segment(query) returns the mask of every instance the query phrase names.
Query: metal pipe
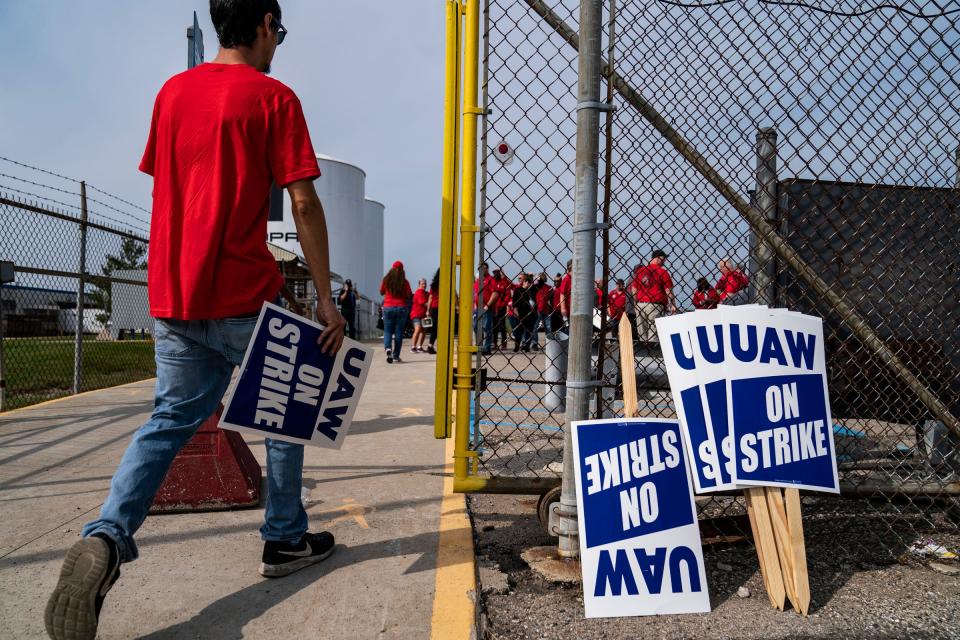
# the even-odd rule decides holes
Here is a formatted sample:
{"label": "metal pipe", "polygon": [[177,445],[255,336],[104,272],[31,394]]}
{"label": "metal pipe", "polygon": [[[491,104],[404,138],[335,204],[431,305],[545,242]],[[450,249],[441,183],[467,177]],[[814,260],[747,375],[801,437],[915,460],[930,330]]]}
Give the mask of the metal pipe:
{"label": "metal pipe", "polygon": [[0,279],[0,413],[4,410],[6,391],[6,385],[4,359],[5,339],[4,309],[3,288],[3,283]]}
{"label": "metal pipe", "polygon": [[76,305],[75,347],[74,358],[73,393],[78,394],[81,389],[84,311],[83,304],[85,292],[87,225],[88,213],[85,181],[80,181],[81,214],[80,225],[80,248]]}
{"label": "metal pipe", "polygon": [[[756,190],[754,196],[754,203],[767,221],[774,225],[777,216],[777,132],[773,127],[759,129],[756,138],[756,154],[757,158],[756,179]],[[753,302],[769,305],[775,304],[775,280],[776,266],[771,246],[755,236],[754,258],[755,266],[753,275]]]}
{"label": "metal pipe", "polygon": [[456,393],[456,413],[454,478],[466,478],[468,471],[468,459],[476,453],[469,451],[469,428],[471,392],[473,378],[471,356],[477,349],[472,343],[472,294],[474,279],[475,241],[478,228],[476,224],[477,136],[477,121],[482,110],[478,105],[478,56],[479,10],[480,0],[470,0],[466,4],[466,19],[464,29],[463,99],[461,200],[459,283],[460,300],[459,309],[459,331],[457,343],[457,370],[454,382]]}
{"label": "metal pipe", "polygon": [[[610,230],[611,224],[610,211],[612,196],[612,156],[613,148],[612,131],[614,112],[612,108],[605,110],[604,135],[605,139],[604,160],[604,196],[602,206],[604,228],[602,232],[602,288],[600,304],[600,330],[598,342],[598,354],[597,367],[598,377],[602,380],[607,379],[604,375],[606,352],[608,346],[606,338],[608,329],[608,299],[610,288]],[[608,45],[607,50],[608,70],[612,71],[615,60],[614,56],[616,5],[616,0],[609,0],[608,33]],[[596,393],[596,418],[606,417],[609,412],[604,410],[604,387],[598,387]],[[613,88],[608,74],[606,77],[606,104],[611,107],[613,102]]]}
{"label": "metal pipe", "polygon": [[573,266],[568,360],[567,409],[564,430],[563,470],[560,503],[558,510],[559,556],[576,559],[580,553],[577,519],[577,507],[571,431],[571,422],[589,419],[589,385],[592,381],[592,339],[595,266],[599,139],[600,84],[601,58],[600,52],[602,8],[602,0],[585,0],[580,3],[580,47],[578,59],[578,89],[575,198],[573,218]]}
{"label": "metal pipe", "polygon": [[[740,195],[674,127],[624,79],[615,73],[610,73],[616,91],[649,122],[717,191],[748,223],[760,239],[768,243],[779,258],[783,261],[830,306],[874,356],[882,362],[912,391],[928,410],[933,418],[942,422],[960,438],[960,421],[904,364],[883,342],[860,315],[816,273],[764,218],[760,212],[745,201]],[[579,48],[579,37],[541,0],[524,0],[574,48]]]}
{"label": "metal pipe", "polygon": [[458,0],[448,0],[446,4],[446,32],[443,165],[440,236],[440,274],[438,295],[440,299],[438,309],[437,346],[434,432],[436,438],[450,438],[451,414],[451,389],[453,332],[454,290],[456,240],[454,220],[456,213],[456,196],[458,157],[460,30],[460,6]]}

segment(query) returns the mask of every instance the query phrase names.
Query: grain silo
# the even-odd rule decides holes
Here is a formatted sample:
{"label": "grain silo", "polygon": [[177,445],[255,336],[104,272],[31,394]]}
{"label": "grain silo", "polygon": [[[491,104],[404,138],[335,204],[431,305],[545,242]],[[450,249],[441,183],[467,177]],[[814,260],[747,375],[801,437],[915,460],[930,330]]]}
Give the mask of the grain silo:
{"label": "grain silo", "polygon": [[365,199],[363,215],[363,235],[362,250],[365,256],[364,260],[367,270],[363,284],[359,285],[363,295],[379,302],[379,288],[382,278],[386,271],[384,263],[384,218],[385,206],[380,202],[370,199]]}

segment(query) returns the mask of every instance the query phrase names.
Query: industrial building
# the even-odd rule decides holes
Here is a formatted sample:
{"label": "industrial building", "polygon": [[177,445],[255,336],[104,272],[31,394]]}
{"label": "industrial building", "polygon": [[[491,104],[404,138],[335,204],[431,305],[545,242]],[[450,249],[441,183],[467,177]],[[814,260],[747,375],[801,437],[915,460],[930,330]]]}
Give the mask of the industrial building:
{"label": "industrial building", "polygon": [[[344,280],[351,279],[359,296],[357,325],[361,337],[372,337],[376,331],[376,321],[379,309],[379,285],[384,272],[384,205],[365,196],[365,172],[353,164],[318,153],[317,157],[322,175],[314,184],[324,209],[329,239],[331,277],[334,294],[338,294]],[[293,253],[299,258],[299,262],[305,266],[288,195],[278,189],[274,192],[268,225],[267,242]],[[307,281],[303,289],[296,292],[297,297],[309,300],[316,296],[311,282]]]}

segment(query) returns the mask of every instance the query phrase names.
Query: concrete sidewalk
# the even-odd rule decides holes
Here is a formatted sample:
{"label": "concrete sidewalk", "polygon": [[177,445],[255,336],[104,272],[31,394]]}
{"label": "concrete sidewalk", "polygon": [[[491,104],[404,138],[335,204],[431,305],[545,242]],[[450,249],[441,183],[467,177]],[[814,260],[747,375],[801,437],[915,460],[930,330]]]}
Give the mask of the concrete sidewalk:
{"label": "concrete sidewalk", "polygon": [[[258,532],[263,509],[211,513],[150,516],[137,535],[141,559],[122,568],[122,576],[107,598],[100,624],[100,638],[431,638],[443,492],[444,444],[432,436],[434,358],[412,354],[404,364],[386,365],[379,349],[350,436],[341,452],[307,448],[304,477],[312,501],[308,509],[311,530],[330,529],[340,545],[330,560],[280,580],[265,580],[256,573],[262,547]],[[63,553],[77,538],[80,528],[98,512],[113,472],[131,434],[146,418],[152,405],[153,381],[145,381],[0,415],[0,636],[20,638],[44,637],[42,617],[46,599],[57,578]],[[472,547],[469,554],[441,553],[445,564],[472,562]],[[263,463],[262,439],[247,438],[256,456]],[[455,609],[464,596],[445,604],[442,592],[436,606]]]}

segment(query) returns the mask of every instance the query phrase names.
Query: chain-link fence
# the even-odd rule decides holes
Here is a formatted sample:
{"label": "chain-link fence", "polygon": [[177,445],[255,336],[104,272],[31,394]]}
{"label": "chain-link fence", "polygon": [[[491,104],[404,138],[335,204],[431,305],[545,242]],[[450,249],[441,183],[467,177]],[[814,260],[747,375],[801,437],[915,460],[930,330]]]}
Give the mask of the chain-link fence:
{"label": "chain-link fence", "polygon": [[[873,556],[886,559],[925,537],[957,539],[960,454],[949,424],[960,415],[960,177],[960,4],[913,3],[902,10],[849,3],[720,2],[689,5],[658,0],[621,0],[605,3],[604,88],[612,110],[601,116],[600,217],[610,228],[598,231],[598,299],[593,363],[601,384],[592,403],[592,415],[622,415],[615,336],[608,316],[634,315],[635,301],[610,293],[622,279],[625,289],[657,249],[666,253],[677,307],[691,311],[699,280],[706,279],[705,295],[717,285],[726,302],[756,301],[819,315],[825,319],[832,410],[844,498],[806,497],[810,537],[841,531]],[[475,392],[471,439],[478,473],[498,478],[528,478],[532,487],[560,481],[564,414],[564,293],[553,290],[571,255],[577,89],[577,1],[487,0],[483,23],[484,119],[481,174],[481,260],[501,272],[487,290],[501,292],[487,327],[480,323],[478,364],[487,382]],[[640,334],[635,345],[641,416],[675,416],[658,347]],[[701,498],[701,516],[723,518],[743,514],[738,497]],[[546,274],[546,289],[510,287],[520,273]],[[777,237],[765,237],[747,217],[766,218]],[[742,273],[750,285],[729,286]]]}
{"label": "chain-link fence", "polygon": [[13,264],[14,280],[0,284],[0,378],[4,382],[0,410],[7,410],[74,393],[140,380],[155,375],[152,335],[153,325],[147,298],[146,273],[149,212],[84,183],[5,159],[0,186],[0,260]]}

